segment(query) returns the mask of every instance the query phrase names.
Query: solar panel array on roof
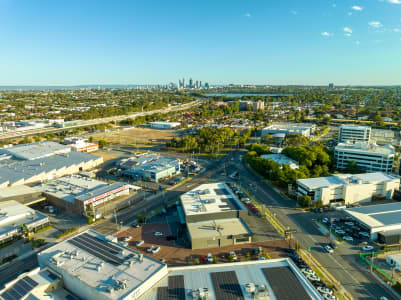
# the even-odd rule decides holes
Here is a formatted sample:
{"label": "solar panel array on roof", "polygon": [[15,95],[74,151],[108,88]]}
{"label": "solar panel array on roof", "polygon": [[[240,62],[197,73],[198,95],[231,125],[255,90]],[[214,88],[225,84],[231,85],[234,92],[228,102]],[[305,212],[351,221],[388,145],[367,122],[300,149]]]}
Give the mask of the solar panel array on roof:
{"label": "solar panel array on roof", "polygon": [[226,272],[217,272],[211,273],[211,277],[216,299],[223,300],[240,300],[244,299],[244,297],[236,275],[235,271],[228,271]]}
{"label": "solar panel array on roof", "polygon": [[174,276],[169,276],[168,279],[168,287],[159,287],[157,290],[157,300],[185,300],[186,296],[185,295],[184,276],[182,275],[178,275]]}
{"label": "solar panel array on roof", "polygon": [[214,190],[217,196],[218,195],[230,195],[230,193],[224,188],[221,189],[217,188],[218,189],[214,189]]}
{"label": "solar panel array on roof", "polygon": [[114,246],[108,243],[94,237],[86,233],[85,233],[68,240],[68,242],[81,249],[97,257],[114,265],[119,265],[123,264],[125,260],[120,258],[116,256],[122,249]]}
{"label": "solar panel array on roof", "polygon": [[29,277],[27,276],[19,280],[12,286],[0,295],[3,299],[8,300],[18,300],[23,298],[24,297],[38,285],[38,283]]}
{"label": "solar panel array on roof", "polygon": [[300,300],[310,300],[310,297],[294,274],[289,267],[276,267],[274,268],[263,268],[262,270],[264,275],[266,279],[269,283],[277,299],[284,300],[291,300],[295,299]]}

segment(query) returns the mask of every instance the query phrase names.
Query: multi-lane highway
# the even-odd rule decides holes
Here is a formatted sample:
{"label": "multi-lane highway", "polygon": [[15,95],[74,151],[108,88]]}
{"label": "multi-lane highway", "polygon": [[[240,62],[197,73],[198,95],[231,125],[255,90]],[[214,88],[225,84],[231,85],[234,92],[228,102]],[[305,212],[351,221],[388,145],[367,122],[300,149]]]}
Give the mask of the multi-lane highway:
{"label": "multi-lane highway", "polygon": [[200,99],[195,101],[188,103],[157,110],[142,112],[135,113],[124,115],[101,118],[89,120],[85,120],[74,126],[66,128],[47,127],[38,129],[34,129],[23,131],[5,133],[0,135],[0,140],[6,140],[25,137],[51,133],[63,131],[76,128],[88,126],[101,124],[115,121],[119,121],[124,120],[129,118],[134,119],[141,116],[151,115],[157,113],[166,113],[168,112],[185,110],[199,105],[203,101]]}

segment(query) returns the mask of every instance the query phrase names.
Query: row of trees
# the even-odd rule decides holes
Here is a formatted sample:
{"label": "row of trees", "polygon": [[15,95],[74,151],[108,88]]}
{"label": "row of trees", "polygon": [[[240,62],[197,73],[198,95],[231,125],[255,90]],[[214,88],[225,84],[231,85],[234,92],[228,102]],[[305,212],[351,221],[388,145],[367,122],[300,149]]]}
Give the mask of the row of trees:
{"label": "row of trees", "polygon": [[179,139],[174,137],[167,145],[167,146],[176,148],[180,148],[184,151],[200,151],[208,153],[216,153],[224,148],[228,146],[232,146],[238,144],[245,144],[247,140],[250,136],[252,132],[251,130],[247,130],[241,135],[236,131],[227,127],[221,128],[213,128],[205,127],[200,129],[199,129],[195,135],[186,135]]}

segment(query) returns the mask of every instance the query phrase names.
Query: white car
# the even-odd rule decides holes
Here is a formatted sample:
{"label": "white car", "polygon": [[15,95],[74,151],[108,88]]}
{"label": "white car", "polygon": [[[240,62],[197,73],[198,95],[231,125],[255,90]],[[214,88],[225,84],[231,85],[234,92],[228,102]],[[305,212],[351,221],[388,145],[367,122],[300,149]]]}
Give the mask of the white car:
{"label": "white car", "polygon": [[382,296],[378,299],[381,300],[388,300],[388,298],[384,296]]}
{"label": "white car", "polygon": [[348,226],[354,226],[354,223],[352,222],[345,222],[344,224]]}
{"label": "white car", "polygon": [[370,236],[371,235],[367,232],[362,231],[358,233],[360,234],[358,235],[362,235],[361,236],[369,238]]}
{"label": "white car", "polygon": [[120,245],[121,245],[125,247],[129,246],[128,245],[128,242],[122,241],[121,240]]}
{"label": "white car", "polygon": [[146,250],[146,252],[151,253],[154,247],[152,245],[150,248],[149,246]]}
{"label": "white car", "polygon": [[211,253],[208,253],[207,256],[207,261],[210,263],[214,262],[213,261],[213,257]]}
{"label": "white car", "polygon": [[330,289],[326,287],[319,287],[321,286],[317,287],[317,289],[320,293],[324,294],[328,294],[332,295],[333,293],[334,292]]}
{"label": "white car", "polygon": [[329,294],[323,294],[324,299],[331,300],[337,300],[338,298],[336,296]]}
{"label": "white car", "polygon": [[354,239],[350,236],[343,236],[342,239],[346,241],[352,242],[353,240]]}
{"label": "white car", "polygon": [[157,237],[163,236],[163,233],[161,232],[154,232],[154,236],[159,236]]}
{"label": "white car", "polygon": [[141,241],[137,241],[136,244],[137,247],[143,244],[144,242],[144,240],[139,240]]}
{"label": "white car", "polygon": [[311,275],[315,275],[315,272],[312,270],[308,268],[302,268],[301,271],[303,274],[308,275],[308,274]]}
{"label": "white car", "polygon": [[329,253],[333,253],[334,251],[329,245],[325,245],[327,246],[324,246],[324,249]]}
{"label": "white car", "polygon": [[329,223],[329,222],[328,218],[323,218],[322,221],[324,223]]}
{"label": "white car", "polygon": [[259,255],[258,260],[267,260],[265,257],[261,256],[260,257]]}
{"label": "white car", "polygon": [[373,246],[367,245],[368,246],[363,246],[361,249],[364,251],[371,251],[375,248]]}
{"label": "white car", "polygon": [[229,254],[230,255],[232,256],[234,260],[237,260],[237,257],[235,252],[234,251],[230,251]]}
{"label": "white car", "polygon": [[316,275],[307,274],[306,277],[308,279],[311,281],[320,281],[320,278]]}
{"label": "white car", "polygon": [[155,254],[160,251],[161,247],[153,247],[152,251],[150,251],[154,254]]}
{"label": "white car", "polygon": [[345,231],[340,229],[336,229],[335,232],[335,233],[340,235],[345,234]]}
{"label": "white car", "polygon": [[130,236],[126,237],[125,238],[124,236],[123,241],[127,242],[131,240],[133,238]]}

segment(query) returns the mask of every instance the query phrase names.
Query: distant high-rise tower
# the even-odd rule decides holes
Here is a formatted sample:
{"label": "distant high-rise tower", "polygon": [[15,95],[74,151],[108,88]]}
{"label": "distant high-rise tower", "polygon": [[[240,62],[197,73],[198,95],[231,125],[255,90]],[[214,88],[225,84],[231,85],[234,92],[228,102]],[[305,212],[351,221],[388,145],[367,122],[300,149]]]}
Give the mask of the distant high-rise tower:
{"label": "distant high-rise tower", "polygon": [[183,77],[182,84],[184,86],[182,86],[185,90],[186,86],[185,79]]}
{"label": "distant high-rise tower", "polygon": [[202,81],[199,81],[199,88],[202,88]]}
{"label": "distant high-rise tower", "polygon": [[209,83],[207,82],[205,82],[205,88],[209,89],[207,88],[209,88]]}
{"label": "distant high-rise tower", "polygon": [[329,88],[332,89],[334,88],[334,83],[329,83]]}
{"label": "distant high-rise tower", "polygon": [[193,88],[193,81],[191,77],[189,80],[189,88]]}

